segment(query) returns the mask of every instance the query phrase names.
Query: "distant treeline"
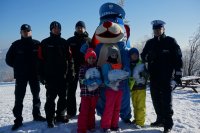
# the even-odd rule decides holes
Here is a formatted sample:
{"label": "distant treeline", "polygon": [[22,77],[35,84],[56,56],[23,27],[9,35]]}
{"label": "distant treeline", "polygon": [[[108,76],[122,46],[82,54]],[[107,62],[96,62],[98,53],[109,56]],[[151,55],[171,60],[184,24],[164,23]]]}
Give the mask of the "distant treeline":
{"label": "distant treeline", "polygon": [[0,82],[10,82],[14,80],[13,76],[13,72],[12,68],[8,66],[5,62],[5,59],[6,53],[8,49],[0,49]]}

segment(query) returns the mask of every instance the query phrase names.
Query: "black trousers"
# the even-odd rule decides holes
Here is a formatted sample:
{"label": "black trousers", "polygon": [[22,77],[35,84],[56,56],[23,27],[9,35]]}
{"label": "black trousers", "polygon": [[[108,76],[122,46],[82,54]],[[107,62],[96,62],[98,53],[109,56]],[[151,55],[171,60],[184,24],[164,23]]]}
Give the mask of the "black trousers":
{"label": "black trousers", "polygon": [[[46,86],[45,84],[46,90],[46,97],[45,110],[47,121],[49,120],[50,122],[55,116],[55,112],[58,117],[64,117],[66,112],[67,106],[67,84],[66,79],[62,79],[54,78],[56,79],[51,79],[46,81]],[[55,110],[55,100],[58,95],[57,108],[56,112]]]}
{"label": "black trousers", "polygon": [[76,73],[74,79],[71,80],[68,85],[69,85],[68,89],[67,100],[67,114],[71,116],[75,116],[77,112],[77,107],[76,98],[76,94],[78,79],[78,73]]}
{"label": "black trousers", "polygon": [[26,91],[27,83],[29,83],[31,92],[33,96],[33,109],[32,111],[33,117],[36,116],[41,115],[40,110],[41,103],[39,95],[40,89],[39,80],[36,78],[16,78],[15,90],[14,95],[15,93],[15,104],[13,110],[14,117],[21,119],[22,117],[23,102]]}
{"label": "black trousers", "polygon": [[168,128],[172,128],[173,124],[173,120],[172,118],[173,114],[172,103],[172,89],[170,85],[170,81],[166,82],[161,82],[157,80],[151,80],[150,83],[150,88],[151,96],[154,108],[157,115],[157,121],[163,122],[164,123],[164,127]]}

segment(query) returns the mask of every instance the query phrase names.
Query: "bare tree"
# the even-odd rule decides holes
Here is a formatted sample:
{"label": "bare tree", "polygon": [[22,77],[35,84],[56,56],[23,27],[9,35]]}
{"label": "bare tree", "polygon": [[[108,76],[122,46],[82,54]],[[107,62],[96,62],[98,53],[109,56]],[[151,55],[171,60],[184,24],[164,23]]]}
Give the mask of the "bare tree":
{"label": "bare tree", "polygon": [[118,0],[117,4],[123,7],[124,7],[125,0]]}
{"label": "bare tree", "polygon": [[137,41],[134,45],[133,43],[133,47],[137,48],[139,52],[140,53],[141,53],[146,43],[146,41],[150,39],[151,38],[147,35],[145,35],[143,39],[138,42]]}
{"label": "bare tree", "polygon": [[[125,3],[125,0],[117,0],[117,4],[121,6],[122,7],[124,7]],[[130,21],[125,18],[124,20],[124,24],[130,25],[129,24]]]}
{"label": "bare tree", "polygon": [[199,75],[200,73],[200,57],[199,53],[200,49],[200,26],[199,26],[197,31],[194,35],[189,41],[189,49],[185,51],[184,50],[183,57],[183,74],[188,76],[193,75]]}

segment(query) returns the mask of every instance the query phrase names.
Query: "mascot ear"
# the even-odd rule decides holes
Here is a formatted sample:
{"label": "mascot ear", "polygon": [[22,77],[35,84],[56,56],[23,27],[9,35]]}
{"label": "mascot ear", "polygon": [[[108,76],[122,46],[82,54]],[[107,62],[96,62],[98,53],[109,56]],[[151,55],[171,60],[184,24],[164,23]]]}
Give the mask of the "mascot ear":
{"label": "mascot ear", "polygon": [[130,35],[130,29],[129,25],[125,24],[124,25],[127,35],[127,41],[129,39]]}
{"label": "mascot ear", "polygon": [[95,49],[98,43],[99,45],[100,41],[96,38],[95,32],[94,34],[91,41],[91,48]]}
{"label": "mascot ear", "polygon": [[131,45],[129,40],[130,34],[130,26],[126,24],[124,24],[125,30],[126,30],[126,34],[127,38],[126,45],[127,48],[131,48]]}

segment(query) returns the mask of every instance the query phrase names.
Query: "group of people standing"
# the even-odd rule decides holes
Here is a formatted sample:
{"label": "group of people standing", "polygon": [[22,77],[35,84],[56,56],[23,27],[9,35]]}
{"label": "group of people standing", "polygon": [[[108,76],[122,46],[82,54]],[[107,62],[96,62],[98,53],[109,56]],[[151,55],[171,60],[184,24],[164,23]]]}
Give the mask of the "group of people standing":
{"label": "group of people standing", "polygon": [[[76,105],[76,91],[78,79],[79,65],[84,61],[84,57],[79,50],[82,44],[86,43],[90,43],[91,39],[88,37],[88,33],[86,31],[85,23],[82,21],[76,22],[74,36],[66,40],[61,37],[61,25],[58,21],[53,21],[50,25],[50,36],[46,38],[40,42],[38,40],[32,39],[32,33],[31,26],[27,24],[23,24],[20,29],[21,39],[13,42],[6,55],[6,62],[9,66],[13,67],[14,73],[14,78],[16,79],[15,94],[15,104],[13,109],[13,113],[15,118],[14,123],[12,130],[15,130],[22,126],[23,116],[22,118],[23,100],[25,95],[27,83],[29,83],[32,95],[33,95],[33,119],[37,121],[47,121],[49,129],[55,126],[55,122],[60,122],[67,123],[69,118],[71,118],[75,116],[77,112]],[[41,104],[39,95],[40,89],[40,82],[45,85],[46,91],[46,99],[45,108],[46,118],[42,117],[40,111],[40,106]],[[55,112],[55,100],[58,95],[59,98],[57,102],[57,108]]]}
{"label": "group of people standing", "polygon": [[[16,79],[15,94],[15,104],[13,109],[13,113],[15,118],[12,130],[15,130],[22,126],[23,116],[22,118],[23,100],[25,95],[27,83],[29,83],[33,97],[33,119],[37,121],[47,121],[48,128],[53,128],[56,122],[68,123],[69,119],[74,117],[77,113],[76,95],[77,83],[80,82],[81,95],[81,103],[79,109],[80,113],[78,117],[78,127],[77,132],[81,133],[85,133],[89,130],[94,133],[95,129],[95,110],[102,84],[110,88],[105,91],[106,100],[104,112],[101,117],[101,127],[104,132],[119,131],[120,129],[118,125],[121,102],[123,91],[119,88],[123,88],[123,81],[112,83],[109,81],[108,74],[110,70],[121,70],[122,68],[118,61],[119,51],[114,47],[110,47],[107,57],[107,61],[101,68],[95,63],[98,59],[94,49],[90,48],[84,54],[80,50],[83,44],[89,44],[90,46],[91,41],[86,30],[85,22],[82,21],[76,22],[74,36],[66,40],[61,37],[61,23],[54,21],[50,24],[50,36],[40,42],[36,40],[32,39],[32,33],[30,25],[26,24],[22,24],[20,31],[21,35],[21,39],[14,42],[9,49],[6,56],[6,63],[14,69],[14,78]],[[181,79],[182,57],[180,48],[174,38],[165,35],[164,22],[156,20],[152,22],[153,27],[154,37],[148,40],[141,54],[141,60],[139,52],[136,48],[131,48],[125,52],[129,55],[130,69],[128,79],[134,110],[134,121],[125,121],[128,123],[133,123],[139,127],[143,127],[145,122],[146,106],[145,107],[146,91],[146,85],[148,78],[150,81],[150,88],[153,105],[157,116],[156,122],[151,123],[151,126],[159,126],[164,127],[164,133],[169,133],[173,126],[173,121],[172,117],[173,113],[172,104],[172,88],[170,85],[171,79],[175,80],[178,84],[181,83]],[[42,117],[40,111],[40,106],[41,104],[39,95],[40,89],[39,81],[46,86],[46,99],[45,108],[46,118]],[[87,72],[91,67],[100,72],[99,76],[95,77],[96,74],[91,78],[86,79]],[[93,90],[86,89],[91,85],[95,85],[94,84],[98,86]],[[59,97],[57,104],[57,108],[55,111],[55,100],[57,96]],[[113,86],[117,86],[117,88],[112,89]]]}

